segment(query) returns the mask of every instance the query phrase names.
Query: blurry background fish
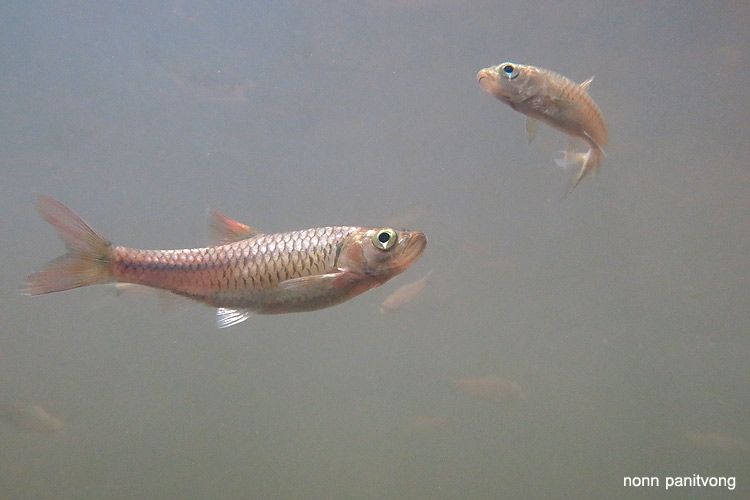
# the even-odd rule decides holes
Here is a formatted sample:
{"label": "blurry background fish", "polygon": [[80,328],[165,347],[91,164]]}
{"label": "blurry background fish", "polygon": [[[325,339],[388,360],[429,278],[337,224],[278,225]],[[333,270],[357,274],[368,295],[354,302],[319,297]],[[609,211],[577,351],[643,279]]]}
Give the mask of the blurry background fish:
{"label": "blurry background fish", "polygon": [[389,314],[397,311],[406,305],[410,303],[423,292],[428,280],[432,273],[431,269],[426,275],[410,283],[401,286],[386,298],[381,305],[380,312],[384,314]]}
{"label": "blurry background fish", "polygon": [[49,433],[58,431],[63,429],[65,424],[62,420],[48,413],[43,407],[33,404],[26,404],[20,403],[12,405],[4,405],[0,406],[0,420],[17,429],[32,433]]}
{"label": "blurry background fish", "polygon": [[244,103],[248,101],[248,95],[257,86],[253,80],[237,81],[229,81],[232,77],[225,74],[220,70],[201,69],[199,64],[192,69],[188,69],[185,64],[180,62],[175,58],[163,58],[148,50],[145,54],[145,60],[151,62],[157,67],[188,97],[200,101],[212,103]]}
{"label": "blurry background fish", "polygon": [[484,400],[496,403],[506,403],[523,400],[525,396],[522,391],[520,385],[514,382],[492,376],[487,377],[457,379],[453,384],[457,390],[471,395]]}
{"label": "blurry background fish", "polygon": [[714,432],[687,432],[686,436],[689,442],[694,445],[705,450],[716,451],[729,454],[746,454],[750,453],[750,445],[747,440],[730,434]]}

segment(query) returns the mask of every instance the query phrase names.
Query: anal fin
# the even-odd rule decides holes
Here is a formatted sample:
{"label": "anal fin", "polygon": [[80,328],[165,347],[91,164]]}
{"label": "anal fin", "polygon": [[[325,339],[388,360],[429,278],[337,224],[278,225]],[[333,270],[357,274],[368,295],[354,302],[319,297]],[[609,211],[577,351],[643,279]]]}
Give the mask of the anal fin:
{"label": "anal fin", "polygon": [[220,328],[225,328],[236,325],[245,321],[252,314],[250,310],[240,309],[218,308],[216,313],[217,317],[217,326]]}

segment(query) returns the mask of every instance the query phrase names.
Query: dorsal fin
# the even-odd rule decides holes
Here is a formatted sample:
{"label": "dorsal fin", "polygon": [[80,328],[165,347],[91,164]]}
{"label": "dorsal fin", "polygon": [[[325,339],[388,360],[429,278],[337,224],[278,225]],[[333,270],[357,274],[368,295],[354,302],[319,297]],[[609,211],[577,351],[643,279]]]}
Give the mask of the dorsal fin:
{"label": "dorsal fin", "polygon": [[211,237],[211,242],[215,244],[223,244],[230,243],[246,239],[251,238],[261,233],[261,232],[246,225],[231,219],[218,211],[209,211],[209,226]]}
{"label": "dorsal fin", "polygon": [[590,85],[594,79],[594,76],[592,76],[586,80],[582,83],[581,82],[580,86],[584,91],[588,91],[588,89],[590,86]]}

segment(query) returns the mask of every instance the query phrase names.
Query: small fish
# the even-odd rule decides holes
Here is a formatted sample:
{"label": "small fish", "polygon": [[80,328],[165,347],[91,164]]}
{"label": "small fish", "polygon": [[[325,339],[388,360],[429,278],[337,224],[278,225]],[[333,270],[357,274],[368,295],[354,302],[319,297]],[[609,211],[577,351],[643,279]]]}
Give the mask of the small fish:
{"label": "small fish", "polygon": [[432,269],[424,276],[412,282],[401,286],[384,300],[380,308],[381,314],[389,314],[395,312],[405,305],[413,300],[422,293],[426,285],[428,279],[432,273]]}
{"label": "small fish", "polygon": [[403,427],[403,435],[407,435],[407,436],[432,433],[439,430],[446,428],[448,421],[443,417],[437,416],[418,415],[407,418],[405,425]]}
{"label": "small fish", "polygon": [[98,234],[66,206],[50,197],[40,195],[37,205],[40,216],[56,228],[68,251],[25,279],[21,291],[30,295],[39,295],[90,285],[116,282],[137,284],[168,291],[217,308],[217,325],[223,328],[243,322],[251,314],[275,314],[316,310],[339,304],[384,283],[405,270],[420,257],[428,241],[423,233],[414,231],[344,226],[323,227],[268,235],[214,212],[211,221],[213,231],[222,240],[220,244],[203,248],[168,250],[141,250],[114,245]]}
{"label": "small fish", "polygon": [[555,160],[559,165],[580,164],[580,170],[576,178],[566,192],[564,198],[576,187],[587,173],[598,168],[604,155],[603,146],[608,145],[608,135],[602,112],[587,92],[593,77],[579,85],[562,75],[541,68],[509,62],[479,70],[477,76],[478,82],[481,87],[515,110],[527,116],[526,131],[529,142],[533,139],[536,131],[537,119],[575,138],[579,138],[588,144],[589,150],[585,153],[576,153],[572,143],[561,160]]}
{"label": "small fish", "polygon": [[750,444],[743,439],[732,435],[722,433],[712,432],[701,433],[695,432],[687,433],[688,440],[695,446],[708,450],[714,450],[729,454],[740,454],[750,452]]}
{"label": "small fish", "polygon": [[521,388],[517,383],[491,376],[491,377],[460,379],[454,382],[454,387],[458,390],[472,395],[481,399],[497,403],[504,403],[510,401],[515,401],[525,399]]}
{"label": "small fish", "polygon": [[16,428],[27,432],[42,433],[52,433],[63,429],[65,425],[63,421],[49,414],[45,409],[38,405],[26,404],[15,404],[17,405],[0,406],[0,419]]}
{"label": "small fish", "polygon": [[147,54],[147,58],[151,60],[166,73],[169,78],[180,88],[185,95],[198,101],[218,103],[243,103],[248,101],[247,94],[255,88],[256,84],[252,81],[234,82],[225,82],[214,78],[222,75],[220,71],[205,76],[193,74],[177,62],[164,60],[153,54]]}

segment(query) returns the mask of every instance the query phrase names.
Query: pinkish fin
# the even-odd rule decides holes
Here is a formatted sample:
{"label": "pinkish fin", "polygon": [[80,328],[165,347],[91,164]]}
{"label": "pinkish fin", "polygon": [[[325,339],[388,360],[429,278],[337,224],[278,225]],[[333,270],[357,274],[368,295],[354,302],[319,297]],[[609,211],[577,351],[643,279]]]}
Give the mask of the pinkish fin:
{"label": "pinkish fin", "polygon": [[217,311],[217,326],[220,328],[225,328],[236,325],[245,321],[252,314],[250,310],[240,309],[218,308]]}
{"label": "pinkish fin", "polygon": [[226,244],[251,238],[261,233],[261,232],[246,225],[231,219],[217,211],[209,211],[209,224],[211,235],[211,242],[219,244]]}
{"label": "pinkish fin", "polygon": [[37,209],[41,217],[56,228],[69,253],[59,257],[48,263],[40,270],[28,276],[21,285],[21,292],[30,295],[37,295],[61,291],[94,284],[107,283],[113,281],[111,266],[111,255],[112,243],[99,235],[73,212],[63,204],[47,196],[40,195],[37,202]]}
{"label": "pinkish fin", "polygon": [[589,88],[594,79],[594,76],[592,76],[586,80],[582,83],[581,82],[580,86],[584,91],[588,92],[588,88]]}

